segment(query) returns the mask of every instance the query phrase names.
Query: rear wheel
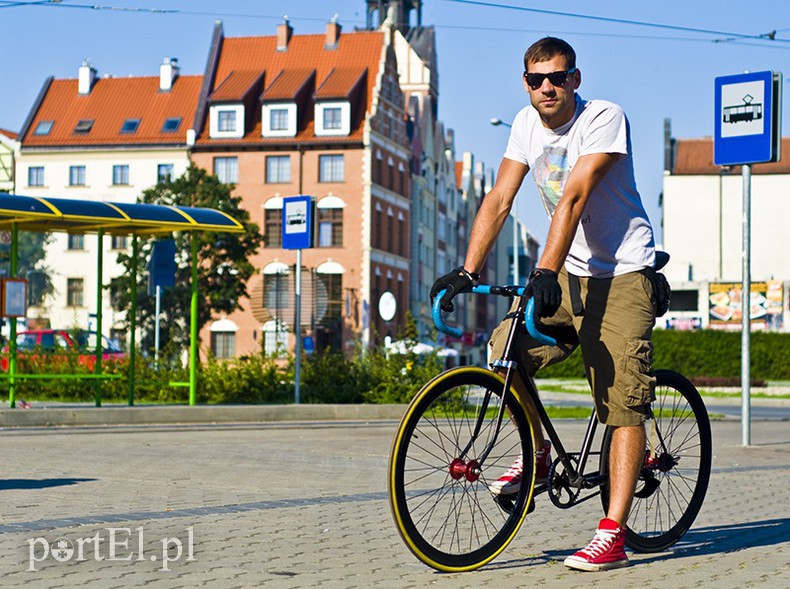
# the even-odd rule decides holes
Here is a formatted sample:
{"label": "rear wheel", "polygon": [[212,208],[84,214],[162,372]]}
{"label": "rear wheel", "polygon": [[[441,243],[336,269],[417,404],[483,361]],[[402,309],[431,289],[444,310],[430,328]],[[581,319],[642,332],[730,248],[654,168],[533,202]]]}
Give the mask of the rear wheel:
{"label": "rear wheel", "polygon": [[[644,462],[627,523],[626,544],[637,552],[658,552],[672,546],[687,532],[701,509],[709,482],[712,454],[710,422],[702,398],[692,383],[674,371],[656,370],[656,400],[653,404],[654,417],[646,422],[647,445]],[[607,427],[602,446],[600,472],[608,477],[610,448],[613,429]],[[608,485],[603,485],[601,496],[605,513],[609,502]]]}
{"label": "rear wheel", "polygon": [[[461,367],[443,373],[424,386],[411,403],[397,430],[391,451],[388,477],[390,505],[398,531],[409,549],[424,563],[439,570],[453,572],[476,569],[495,558],[512,540],[523,521],[531,497],[534,478],[534,455],[531,426],[523,406],[513,394],[506,395],[506,408],[499,433],[495,436],[498,412],[502,402],[503,378],[489,371],[474,367]],[[504,498],[490,492],[489,485],[508,470],[520,454],[524,457],[524,474],[516,494]],[[483,455],[490,446],[490,454]]]}

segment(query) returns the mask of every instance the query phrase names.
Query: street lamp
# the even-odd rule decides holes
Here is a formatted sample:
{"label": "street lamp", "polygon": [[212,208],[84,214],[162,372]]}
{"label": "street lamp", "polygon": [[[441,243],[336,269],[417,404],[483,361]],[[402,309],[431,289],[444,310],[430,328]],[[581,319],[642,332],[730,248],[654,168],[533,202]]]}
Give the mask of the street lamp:
{"label": "street lamp", "polygon": [[510,128],[512,125],[498,118],[494,117],[493,116],[490,120],[490,125],[491,123],[494,127],[495,126],[503,125]]}
{"label": "street lamp", "polygon": [[[514,284],[519,285],[519,270],[518,266],[519,250],[517,210],[516,198],[514,198],[512,210],[513,218],[513,278]],[[511,129],[512,125],[496,117],[492,117],[489,121],[491,125],[496,126],[503,125]]]}

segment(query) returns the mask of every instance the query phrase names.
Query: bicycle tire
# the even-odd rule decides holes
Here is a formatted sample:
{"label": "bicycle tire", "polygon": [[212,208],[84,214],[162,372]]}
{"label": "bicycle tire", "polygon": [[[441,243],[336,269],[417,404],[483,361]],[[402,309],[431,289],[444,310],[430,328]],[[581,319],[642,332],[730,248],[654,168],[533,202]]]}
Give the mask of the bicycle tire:
{"label": "bicycle tire", "polygon": [[[506,410],[499,435],[478,476],[466,477],[473,463],[488,444],[496,427],[496,410],[500,408],[504,381],[498,374],[476,367],[460,367],[443,372],[424,386],[411,402],[398,427],[391,448],[388,472],[388,492],[391,511],[398,531],[408,548],[420,561],[440,571],[461,572],[479,568],[500,554],[515,536],[525,517],[534,487],[534,453],[531,423],[520,400],[513,393],[505,396]],[[487,486],[508,470],[520,451],[524,459],[524,475],[510,509],[503,509]],[[468,469],[462,474],[453,468],[465,446],[470,442],[480,404],[486,391],[492,392],[479,436],[462,460]]]}
{"label": "bicycle tire", "polygon": [[[645,460],[627,523],[626,545],[638,552],[648,553],[662,551],[677,543],[690,528],[702,507],[709,481],[712,458],[712,443],[709,417],[701,396],[692,383],[677,372],[666,370],[656,370],[656,400],[653,404],[653,418],[645,423],[648,441]],[[609,453],[613,429],[607,426],[602,444],[600,472],[608,478],[609,466]],[[660,445],[659,434],[665,445],[657,454],[649,455],[652,435],[655,444]],[[608,485],[603,485],[601,495],[604,511],[609,507]]]}

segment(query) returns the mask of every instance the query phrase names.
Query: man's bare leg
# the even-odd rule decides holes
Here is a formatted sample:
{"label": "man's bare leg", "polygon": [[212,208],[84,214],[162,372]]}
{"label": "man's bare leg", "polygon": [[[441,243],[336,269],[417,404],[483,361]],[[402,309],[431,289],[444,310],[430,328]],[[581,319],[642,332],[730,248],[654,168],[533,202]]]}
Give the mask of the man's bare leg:
{"label": "man's bare leg", "polygon": [[644,425],[619,427],[614,430],[611,443],[609,465],[609,474],[610,496],[607,517],[622,526],[626,523],[641,468],[644,462],[646,438]]}

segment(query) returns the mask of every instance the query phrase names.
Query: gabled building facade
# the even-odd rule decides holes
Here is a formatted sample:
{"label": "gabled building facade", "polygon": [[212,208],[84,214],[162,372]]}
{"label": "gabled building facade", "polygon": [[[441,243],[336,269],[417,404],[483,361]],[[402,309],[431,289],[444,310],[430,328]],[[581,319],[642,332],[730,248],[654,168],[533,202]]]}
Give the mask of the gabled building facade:
{"label": "gabled building facade", "polygon": [[[202,81],[200,76],[180,76],[176,60],[165,58],[156,76],[122,78],[98,77],[96,68],[87,60],[79,67],[77,79],[47,78],[19,134],[20,150],[16,165],[16,193],[31,196],[127,202],[134,202],[144,190],[156,184],[159,178],[181,176],[189,164],[189,144],[194,134],[192,127]],[[32,310],[39,320],[56,328],[91,327],[96,308],[98,236],[54,234],[47,248],[46,266],[53,269],[54,298],[45,301],[46,308]],[[103,239],[103,275],[105,283],[123,270],[116,262],[116,253],[127,250],[130,244],[126,237],[108,236]],[[113,327],[124,318],[115,315],[105,295],[103,312],[107,335],[124,336],[123,330],[113,334]]]}
{"label": "gabled building facade", "polygon": [[374,31],[344,32],[337,22],[327,23],[324,34],[297,35],[287,21],[277,27],[276,35],[265,37],[226,38],[220,23],[215,27],[198,111],[197,138],[192,155],[193,161],[231,183],[263,233],[266,243],[253,263],[261,270],[248,287],[251,297],[242,310],[224,319],[224,329],[234,330],[236,354],[293,348],[296,252],[282,247],[282,213],[284,196],[307,195],[314,197],[314,247],[302,251],[300,328],[307,349],[349,349],[360,339],[364,345],[401,332],[409,302],[410,216],[410,154],[404,114],[404,98],[400,88],[390,26]]}

